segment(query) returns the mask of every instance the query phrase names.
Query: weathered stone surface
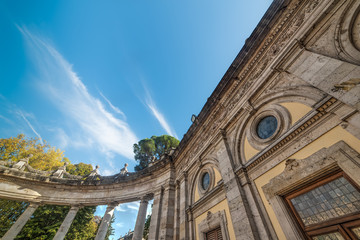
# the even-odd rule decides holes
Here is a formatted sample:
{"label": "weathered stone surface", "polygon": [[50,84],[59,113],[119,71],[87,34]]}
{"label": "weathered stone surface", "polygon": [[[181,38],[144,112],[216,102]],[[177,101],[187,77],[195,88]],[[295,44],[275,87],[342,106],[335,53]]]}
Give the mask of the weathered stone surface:
{"label": "weathered stone surface", "polygon": [[[224,239],[304,239],[304,232],[289,213],[287,206],[283,204],[283,196],[289,189],[301,186],[305,182],[312,182],[318,174],[330,174],[333,169],[342,170],[359,185],[359,152],[356,147],[360,137],[360,79],[359,14],[360,2],[353,0],[288,0],[275,0],[228,70],[183,138],[178,148],[161,157],[160,161],[154,162],[146,169],[137,173],[129,173],[125,167],[121,173],[113,176],[100,176],[96,172],[86,181],[83,176],[72,176],[65,172],[46,172],[33,169],[25,161],[17,165],[0,160],[0,197],[11,199],[62,205],[102,205],[111,202],[121,203],[140,200],[145,196],[153,196],[153,212],[150,226],[149,239],[190,240],[203,239],[209,229],[221,226]],[[266,139],[260,140],[255,130],[259,121],[270,114],[277,119],[278,127],[273,135]],[[145,203],[141,204],[135,231],[135,239],[139,239],[143,222]],[[200,181],[205,172],[209,173],[209,189],[203,189]],[[255,182],[263,176],[270,176],[265,187],[261,189]],[[113,209],[109,208],[104,218],[100,240]],[[290,157],[300,152],[305,152],[311,157],[300,160]],[[246,140],[254,153],[246,159],[244,145]],[[328,148],[321,151],[313,150],[322,147]],[[286,171],[278,173],[282,165]],[[344,135],[331,135],[335,131]],[[18,226],[27,221],[19,221]],[[275,211],[275,218],[270,214]],[[341,142],[346,138],[348,143]],[[329,139],[322,137],[330,135]]]}

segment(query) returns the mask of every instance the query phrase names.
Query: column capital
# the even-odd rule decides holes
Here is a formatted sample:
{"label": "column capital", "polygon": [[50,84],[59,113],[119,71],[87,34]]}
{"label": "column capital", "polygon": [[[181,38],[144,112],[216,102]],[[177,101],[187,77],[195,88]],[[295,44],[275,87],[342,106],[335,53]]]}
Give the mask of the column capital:
{"label": "column capital", "polygon": [[154,198],[154,194],[147,194],[141,198],[141,202],[145,202],[146,201],[147,202],[153,199]]}
{"label": "column capital", "polygon": [[28,207],[35,208],[36,208],[43,205],[44,204],[42,204],[39,202],[30,202]]}
{"label": "column capital", "polygon": [[107,209],[112,209],[118,206],[119,204],[119,202],[111,202],[107,204]]}
{"label": "column capital", "polygon": [[74,211],[74,210],[78,211],[79,209],[83,207],[84,206],[78,205],[71,205],[70,208],[69,212],[70,211]]}

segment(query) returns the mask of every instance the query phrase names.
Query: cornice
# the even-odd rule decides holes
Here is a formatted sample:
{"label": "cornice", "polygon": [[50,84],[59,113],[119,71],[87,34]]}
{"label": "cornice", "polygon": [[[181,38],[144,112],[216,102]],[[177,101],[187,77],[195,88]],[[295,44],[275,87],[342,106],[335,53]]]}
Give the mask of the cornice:
{"label": "cornice", "polygon": [[[214,135],[214,131],[218,129],[220,122],[224,120],[224,116],[231,111],[243,97],[243,96],[266,69],[268,69],[273,59],[279,55],[280,50],[296,32],[301,26],[305,20],[306,16],[310,15],[319,4],[320,0],[304,1],[303,0],[293,1],[288,5],[288,1],[279,1],[274,1],[237,56],[204,106],[197,118],[197,121],[191,125],[188,131],[184,136],[173,155],[175,161],[180,158],[191,159],[189,152],[186,148],[191,147],[190,142],[197,141],[196,148],[191,151],[194,157],[204,146],[204,140],[209,139],[209,135]],[[208,132],[208,134],[197,134],[200,132]],[[231,94],[225,95],[228,91]]]}

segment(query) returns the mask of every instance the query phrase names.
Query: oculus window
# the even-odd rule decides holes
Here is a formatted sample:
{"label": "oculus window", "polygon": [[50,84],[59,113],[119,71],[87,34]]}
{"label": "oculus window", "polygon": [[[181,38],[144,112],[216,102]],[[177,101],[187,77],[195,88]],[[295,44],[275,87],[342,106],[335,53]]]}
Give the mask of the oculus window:
{"label": "oculus window", "polygon": [[278,124],[277,119],[273,116],[266,116],[259,121],[256,128],[256,132],[259,138],[262,139],[266,139],[270,137],[276,132]]}
{"label": "oculus window", "polygon": [[209,188],[210,182],[210,176],[208,172],[205,172],[202,176],[201,181],[201,185],[203,189],[203,190],[207,190]]}

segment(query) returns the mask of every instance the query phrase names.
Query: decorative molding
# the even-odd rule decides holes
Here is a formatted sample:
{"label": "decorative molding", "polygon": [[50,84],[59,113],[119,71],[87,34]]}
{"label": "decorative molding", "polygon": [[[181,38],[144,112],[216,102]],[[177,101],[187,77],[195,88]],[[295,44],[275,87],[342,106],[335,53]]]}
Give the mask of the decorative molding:
{"label": "decorative molding", "polygon": [[291,193],[313,182],[326,177],[333,173],[341,170],[346,174],[352,177],[352,180],[359,185],[360,183],[360,175],[358,174],[360,170],[360,157],[358,153],[344,142],[341,141],[328,148],[324,148],[313,154],[309,157],[304,159],[288,159],[286,162],[286,166],[283,172],[274,178],[270,179],[269,183],[262,187],[265,195],[275,213],[277,219],[285,219],[279,222],[287,239],[302,239],[302,233],[299,226],[293,219],[283,201],[283,196]]}
{"label": "decorative molding", "polygon": [[[270,104],[259,110],[258,113],[254,114],[249,121],[249,127],[247,127],[245,133],[244,138],[247,137],[249,142],[251,146],[258,150],[261,150],[287,131],[288,131],[291,125],[291,118],[290,114],[286,108],[278,104]],[[257,127],[259,122],[266,116],[274,116],[277,121],[277,128],[273,135],[268,138],[264,139],[259,138],[257,134]]]}
{"label": "decorative molding", "polygon": [[198,224],[198,235],[199,240],[206,240],[206,233],[210,231],[219,227],[221,228],[222,238],[222,239],[227,240],[229,240],[228,225],[225,211],[223,210],[213,213],[210,211],[208,211],[207,216],[205,219]]}
{"label": "decorative molding", "polygon": [[[317,110],[317,113],[300,126],[291,132],[274,146],[264,152],[261,152],[258,154],[246,164],[246,170],[248,171],[252,169],[258,165],[262,162],[267,158],[272,155],[291,140],[310,127],[316,122],[320,120],[327,113],[326,110],[331,106],[337,102],[337,99],[333,98],[331,98],[315,110]],[[237,174],[241,174],[243,172],[243,168],[239,168],[241,169],[237,170]]]}
{"label": "decorative molding", "polygon": [[198,210],[201,206],[207,206],[209,201],[219,195],[224,189],[224,185],[222,179],[216,186],[200,198],[197,202],[194,202],[188,207],[192,209],[192,212],[194,212]]}
{"label": "decorative molding", "polygon": [[358,65],[360,64],[360,38],[359,33],[360,33],[359,29],[360,21],[360,6],[359,1],[351,1],[351,2],[343,13],[340,19],[336,28],[335,35],[335,46],[337,51],[340,58],[344,59],[354,63]]}
{"label": "decorative molding", "polygon": [[[262,31],[264,35],[261,46],[248,46],[248,40],[240,52],[215,90],[208,100],[198,116],[199,123],[191,126],[180,143],[174,154],[175,159],[179,159],[180,152],[185,152],[185,156],[180,157],[192,160],[206,145],[211,136],[215,136],[215,131],[219,128],[221,123],[229,113],[233,110],[260,75],[268,68],[272,60],[279,55],[280,51],[301,26],[305,20],[316,8],[319,4],[321,0],[313,0],[309,1],[297,0],[294,4],[287,6],[282,14],[283,18],[270,32]],[[197,142],[196,147],[190,151],[183,151],[192,140]],[[245,56],[249,54],[249,47],[253,50],[252,54],[253,58],[249,60]],[[244,59],[247,60],[246,65],[242,67]],[[228,76],[230,69],[233,76]],[[229,91],[231,94],[223,95]],[[202,134],[196,136],[200,131]],[[236,76],[235,72],[240,72]],[[272,6],[275,8],[280,6]],[[253,41],[256,42],[255,38]]]}

